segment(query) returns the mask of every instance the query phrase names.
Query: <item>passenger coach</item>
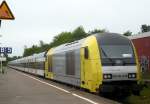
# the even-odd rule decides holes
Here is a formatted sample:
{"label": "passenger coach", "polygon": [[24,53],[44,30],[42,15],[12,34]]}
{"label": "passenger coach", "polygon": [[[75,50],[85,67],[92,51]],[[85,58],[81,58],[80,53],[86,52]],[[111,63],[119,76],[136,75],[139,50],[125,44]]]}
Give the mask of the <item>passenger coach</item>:
{"label": "passenger coach", "polygon": [[33,56],[30,56],[19,59],[9,62],[8,65],[13,68],[26,72],[41,76],[44,76],[45,62],[45,52],[42,52],[42,53],[31,55]]}

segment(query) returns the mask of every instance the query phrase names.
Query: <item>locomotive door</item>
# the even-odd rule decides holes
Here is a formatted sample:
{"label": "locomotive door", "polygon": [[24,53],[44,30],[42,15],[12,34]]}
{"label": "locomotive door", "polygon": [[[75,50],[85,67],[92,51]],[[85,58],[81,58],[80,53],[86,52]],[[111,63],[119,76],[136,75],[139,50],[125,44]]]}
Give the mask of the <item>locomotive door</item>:
{"label": "locomotive door", "polygon": [[84,87],[85,81],[85,66],[84,53],[84,48],[83,46],[80,50],[80,61],[81,59],[80,63],[81,61],[80,69],[81,83],[81,87]]}

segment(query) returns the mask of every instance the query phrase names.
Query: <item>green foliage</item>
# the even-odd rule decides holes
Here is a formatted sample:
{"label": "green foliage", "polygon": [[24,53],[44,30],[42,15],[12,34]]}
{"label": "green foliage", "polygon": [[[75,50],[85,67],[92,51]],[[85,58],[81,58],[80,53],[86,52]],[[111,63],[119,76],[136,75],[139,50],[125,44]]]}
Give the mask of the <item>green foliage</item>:
{"label": "green foliage", "polygon": [[81,26],[79,27],[72,32],[72,37],[73,41],[81,39],[88,36],[86,32],[85,32],[83,27]]}
{"label": "green foliage", "polygon": [[142,78],[146,80],[150,80],[150,72],[147,71],[142,73]]}
{"label": "green foliage", "polygon": [[49,44],[47,44],[40,40],[40,42],[39,46],[35,45],[31,46],[33,47],[27,48],[25,45],[24,52],[23,56],[25,56],[23,57],[31,55],[35,53],[39,53],[45,51],[46,51],[50,48],[55,47],[62,44],[71,42],[77,40],[81,39],[88,36],[86,32],[85,32],[83,27],[81,26],[80,26],[77,28],[72,32],[63,32],[54,37],[53,41]]}
{"label": "green foliage", "polygon": [[9,61],[15,60],[21,58],[21,56],[15,56],[11,57],[9,57],[8,56],[7,61]]}
{"label": "green foliage", "polygon": [[141,31],[142,33],[150,31],[150,25],[147,25],[145,24],[141,26]]}
{"label": "green foliage", "polygon": [[[39,45],[33,45],[33,46],[28,48],[26,45],[24,49],[23,57],[31,55],[35,53],[38,53],[49,50],[50,48],[55,47],[62,44],[71,42],[77,40],[84,38],[92,34],[99,33],[109,32],[104,29],[96,29],[92,30],[87,33],[85,31],[83,27],[81,26],[80,26],[78,27],[73,31],[71,32],[63,32],[54,37],[54,38],[52,42],[48,44],[45,43],[41,40],[40,39]],[[146,32],[150,31],[150,26],[145,24],[141,26],[141,30],[142,32]],[[128,30],[129,31],[127,31],[122,35],[127,36],[131,36],[132,34],[132,32]]]}
{"label": "green foliage", "polygon": [[104,29],[95,29],[91,31],[89,31],[89,34],[93,34],[100,33],[109,32]]}
{"label": "green foliage", "polygon": [[140,96],[130,95],[132,96],[130,96],[126,99],[125,99],[124,103],[131,104],[150,104],[150,86],[148,86],[148,87],[143,89],[140,94]]}
{"label": "green foliage", "polygon": [[70,32],[63,32],[59,34],[60,35],[55,36],[52,43],[50,43],[50,46],[53,47],[66,43],[73,41],[72,37],[72,33]]}
{"label": "green foliage", "polygon": [[123,35],[126,36],[131,36],[132,34],[132,32],[128,30],[129,31],[124,32]]}

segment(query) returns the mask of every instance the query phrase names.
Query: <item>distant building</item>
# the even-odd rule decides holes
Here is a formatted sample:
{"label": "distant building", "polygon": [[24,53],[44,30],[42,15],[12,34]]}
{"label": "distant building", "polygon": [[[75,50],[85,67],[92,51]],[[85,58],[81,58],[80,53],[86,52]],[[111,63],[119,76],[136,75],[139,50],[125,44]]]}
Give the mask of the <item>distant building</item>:
{"label": "distant building", "polygon": [[141,65],[141,69],[144,73],[146,71],[150,72],[150,32],[145,32],[147,33],[142,33],[137,35],[129,36],[129,39],[131,39],[133,43],[134,44],[137,51],[138,57],[139,57],[139,61]]}

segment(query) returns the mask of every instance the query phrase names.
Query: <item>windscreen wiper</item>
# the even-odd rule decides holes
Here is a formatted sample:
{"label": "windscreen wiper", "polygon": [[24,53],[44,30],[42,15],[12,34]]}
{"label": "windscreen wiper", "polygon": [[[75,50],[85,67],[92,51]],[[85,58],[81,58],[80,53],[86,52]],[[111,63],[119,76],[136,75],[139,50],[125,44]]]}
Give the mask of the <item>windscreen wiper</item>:
{"label": "windscreen wiper", "polygon": [[108,56],[104,50],[103,49],[102,47],[101,49],[106,58],[110,59],[109,60],[112,64],[113,66],[114,64],[114,63],[112,59],[108,57]]}

